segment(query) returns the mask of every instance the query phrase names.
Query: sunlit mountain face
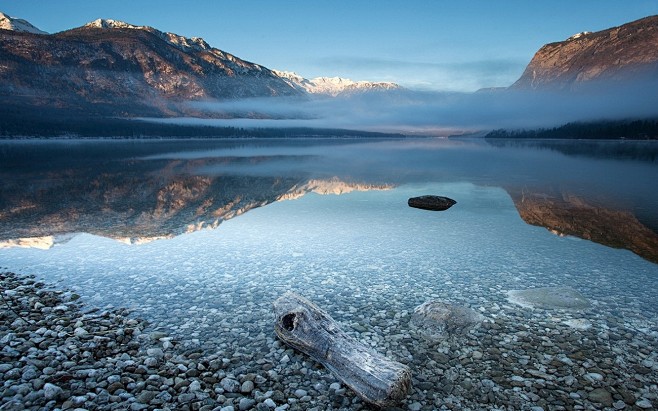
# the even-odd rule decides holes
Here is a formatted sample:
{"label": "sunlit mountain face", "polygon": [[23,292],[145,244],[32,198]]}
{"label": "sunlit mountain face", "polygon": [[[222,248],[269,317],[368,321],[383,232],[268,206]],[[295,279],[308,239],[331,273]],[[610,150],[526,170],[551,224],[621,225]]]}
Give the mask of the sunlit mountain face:
{"label": "sunlit mountain face", "polygon": [[535,55],[520,78],[511,88],[517,89],[560,90],[575,90],[602,86],[606,83],[618,86],[626,82],[645,80],[654,82],[658,71],[658,16],[651,16],[616,27],[596,32],[581,32],[565,40],[544,45]]}

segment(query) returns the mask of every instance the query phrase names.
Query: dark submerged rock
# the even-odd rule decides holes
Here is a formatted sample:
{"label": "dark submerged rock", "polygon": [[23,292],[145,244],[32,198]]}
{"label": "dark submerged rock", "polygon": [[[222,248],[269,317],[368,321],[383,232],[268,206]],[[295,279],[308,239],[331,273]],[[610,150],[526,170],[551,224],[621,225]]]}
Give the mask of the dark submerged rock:
{"label": "dark submerged rock", "polygon": [[408,200],[408,204],[410,207],[428,210],[437,211],[442,211],[446,210],[455,204],[456,204],[456,201],[450,198],[441,196],[431,195],[423,195],[425,196],[413,197]]}

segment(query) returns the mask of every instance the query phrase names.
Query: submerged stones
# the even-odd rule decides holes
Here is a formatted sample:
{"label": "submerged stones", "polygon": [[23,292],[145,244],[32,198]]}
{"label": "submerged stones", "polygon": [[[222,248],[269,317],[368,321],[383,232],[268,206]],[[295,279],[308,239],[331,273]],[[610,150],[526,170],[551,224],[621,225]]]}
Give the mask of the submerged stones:
{"label": "submerged stones", "polygon": [[448,209],[456,203],[456,201],[450,198],[441,196],[431,195],[426,195],[422,196],[409,198],[408,203],[410,207],[434,211],[443,211]]}
{"label": "submerged stones", "polygon": [[576,290],[570,287],[544,287],[521,290],[512,290],[508,291],[508,300],[513,303],[530,308],[558,309],[573,310],[582,310],[588,308],[590,304],[586,297]]}
{"label": "submerged stones", "polygon": [[455,335],[459,335],[466,334],[470,330],[478,325],[483,321],[484,317],[473,309],[442,302],[437,300],[432,300],[422,304],[415,308],[410,321],[410,325],[423,337],[431,341],[439,341]]}

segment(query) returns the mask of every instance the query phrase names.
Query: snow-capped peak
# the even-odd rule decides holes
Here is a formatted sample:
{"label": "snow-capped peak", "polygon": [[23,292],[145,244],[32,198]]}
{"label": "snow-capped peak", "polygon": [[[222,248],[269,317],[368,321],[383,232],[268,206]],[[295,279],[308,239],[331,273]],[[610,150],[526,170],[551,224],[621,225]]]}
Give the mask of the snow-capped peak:
{"label": "snow-capped peak", "polygon": [[296,89],[301,89],[311,94],[322,94],[334,96],[345,93],[349,93],[380,90],[391,90],[401,88],[396,83],[386,82],[354,81],[350,79],[338,77],[318,77],[311,79],[307,79],[296,73],[292,72],[273,70],[274,73]]}
{"label": "snow-capped peak", "polygon": [[136,26],[122,21],[110,19],[102,19],[100,18],[95,20],[84,25],[83,27],[92,28],[101,28],[105,29],[116,28],[141,29],[147,29],[151,27],[145,26]]}
{"label": "snow-capped peak", "polygon": [[592,33],[588,31],[585,31],[575,34],[567,39],[567,41],[575,40],[580,38],[589,34],[591,34]]}
{"label": "snow-capped peak", "polygon": [[113,29],[127,29],[144,30],[155,34],[170,44],[184,51],[192,49],[199,51],[211,50],[212,48],[205,40],[199,37],[195,37],[189,38],[168,32],[162,32],[150,26],[137,26],[122,21],[110,19],[100,19],[100,18],[84,25],[83,27],[88,28]]}
{"label": "snow-capped peak", "polygon": [[39,29],[27,21],[22,19],[11,17],[1,12],[0,13],[0,29],[37,34],[48,34],[48,33]]}
{"label": "snow-capped peak", "polygon": [[294,72],[286,71],[272,70],[272,72],[282,79],[285,79],[301,83],[302,82],[307,79],[304,78],[300,75]]}

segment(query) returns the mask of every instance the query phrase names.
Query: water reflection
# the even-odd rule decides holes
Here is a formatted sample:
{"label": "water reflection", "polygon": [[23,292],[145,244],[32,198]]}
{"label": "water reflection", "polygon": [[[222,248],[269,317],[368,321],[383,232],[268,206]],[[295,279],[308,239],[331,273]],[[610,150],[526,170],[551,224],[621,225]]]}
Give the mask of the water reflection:
{"label": "water reflection", "polygon": [[553,150],[567,155],[588,157],[617,160],[624,159],[650,162],[654,163],[658,161],[658,144],[654,141],[601,140],[579,140],[575,142],[572,140],[538,140],[516,139],[488,139],[487,142],[492,145],[497,147],[528,148]]}
{"label": "water reflection", "polygon": [[70,233],[87,232],[135,244],[217,226],[226,220],[258,207],[282,200],[298,198],[308,193],[339,194],[351,191],[391,189],[402,184],[422,182],[469,182],[480,185],[503,187],[510,195],[520,215],[527,223],[543,226],[560,235],[573,235],[613,247],[626,248],[653,262],[658,262],[658,193],[653,189],[658,167],[655,161],[657,145],[644,142],[535,142],[431,139],[399,140],[327,139],[309,140],[147,141],[4,142],[0,144],[0,240],[4,246],[37,246],[45,248],[70,238]]}
{"label": "water reflection", "polygon": [[631,212],[607,208],[588,203],[587,199],[569,193],[551,192],[532,192],[525,190],[513,190],[508,190],[522,219],[529,224],[545,227],[555,234],[560,236],[569,235],[578,237],[611,247],[628,249],[650,261],[658,263],[658,235],[638,220]]}

